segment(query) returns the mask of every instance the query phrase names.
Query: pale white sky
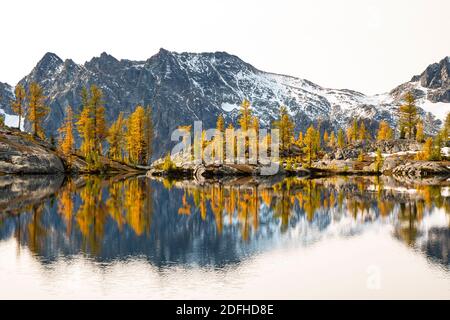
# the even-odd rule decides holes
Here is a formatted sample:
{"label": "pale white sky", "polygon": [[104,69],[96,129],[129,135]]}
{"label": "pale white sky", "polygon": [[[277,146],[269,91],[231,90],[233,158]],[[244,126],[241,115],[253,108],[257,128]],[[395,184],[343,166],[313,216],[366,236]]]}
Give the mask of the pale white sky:
{"label": "pale white sky", "polygon": [[450,1],[446,0],[279,0],[275,1],[251,0],[152,0],[79,0],[75,1],[41,0],[6,0],[0,2],[0,81],[15,85],[20,78],[29,73],[41,57],[48,51],[54,52],[63,59],[70,58],[80,64],[105,51],[118,58],[145,60],[157,52],[160,47],[180,52],[226,51],[236,55],[262,70],[302,77],[327,87],[355,89],[367,93],[379,93],[389,90],[420,72],[429,64],[437,61],[450,54]]}

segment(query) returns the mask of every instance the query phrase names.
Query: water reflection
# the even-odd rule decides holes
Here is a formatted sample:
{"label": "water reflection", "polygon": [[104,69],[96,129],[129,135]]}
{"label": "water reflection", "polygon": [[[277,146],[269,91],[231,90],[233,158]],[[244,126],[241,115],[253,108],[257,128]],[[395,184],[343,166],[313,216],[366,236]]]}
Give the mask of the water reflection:
{"label": "water reflection", "polygon": [[0,178],[3,187],[0,196],[0,240],[15,238],[20,245],[28,247],[42,263],[49,263],[62,257],[69,258],[74,255],[83,254],[99,261],[109,261],[139,256],[159,267],[174,265],[221,267],[239,262],[259,252],[286,245],[310,245],[330,237],[350,237],[362,233],[368,227],[380,224],[392,226],[392,235],[407,246],[426,255],[431,261],[449,269],[450,197],[448,182],[444,181],[437,185],[415,184],[403,185],[388,177],[338,177],[315,179],[286,178],[277,181],[246,178],[210,183],[198,184],[192,181],[151,180],[144,177],[110,177],[86,176],[77,178],[63,177],[34,177]]}

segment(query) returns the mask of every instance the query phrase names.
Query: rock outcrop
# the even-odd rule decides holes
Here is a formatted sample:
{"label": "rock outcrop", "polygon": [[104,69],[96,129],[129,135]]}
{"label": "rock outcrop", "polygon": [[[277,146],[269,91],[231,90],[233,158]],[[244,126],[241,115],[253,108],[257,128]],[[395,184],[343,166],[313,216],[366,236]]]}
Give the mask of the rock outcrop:
{"label": "rock outcrop", "polygon": [[0,174],[48,174],[61,173],[65,171],[63,163],[57,155],[52,149],[51,145],[43,141],[34,140],[28,135],[12,129],[0,129]]}

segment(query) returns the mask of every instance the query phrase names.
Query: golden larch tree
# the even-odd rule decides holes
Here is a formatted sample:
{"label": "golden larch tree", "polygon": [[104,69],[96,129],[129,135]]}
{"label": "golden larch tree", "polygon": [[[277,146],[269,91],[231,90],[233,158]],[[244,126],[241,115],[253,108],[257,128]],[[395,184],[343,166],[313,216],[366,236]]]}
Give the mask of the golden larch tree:
{"label": "golden larch tree", "polygon": [[410,92],[406,92],[404,99],[404,104],[400,106],[398,111],[399,115],[398,114],[399,120],[399,125],[401,129],[404,133],[404,135],[410,139],[414,139],[416,134],[415,128],[418,121],[417,108],[415,104],[415,96]]}
{"label": "golden larch tree", "polygon": [[421,120],[419,120],[416,125],[416,141],[421,143],[425,141],[424,126],[423,121]]}
{"label": "golden larch tree", "polygon": [[387,140],[391,140],[393,137],[393,131],[390,127],[388,123],[386,121],[382,120],[379,124],[379,127],[377,135],[377,140],[380,141]]}
{"label": "golden larch tree", "polygon": [[239,111],[240,114],[239,119],[239,124],[242,131],[246,131],[249,129],[250,125],[251,117],[252,113],[250,109],[250,102],[246,99],[244,99],[241,105],[241,107]]}
{"label": "golden larch tree", "polygon": [[433,151],[433,140],[430,136],[425,142],[422,148],[422,151],[418,152],[416,155],[416,160],[430,160],[432,159]]}
{"label": "golden larch tree", "polygon": [[329,139],[328,146],[332,148],[336,145],[336,139],[334,131],[331,131],[331,133]]}
{"label": "golden larch tree", "polygon": [[144,164],[145,160],[146,149],[145,132],[145,109],[141,106],[137,106],[134,112],[130,116],[127,122],[126,143],[127,143],[128,159],[129,162],[135,164]]}
{"label": "golden larch tree", "polygon": [[126,122],[123,116],[123,112],[120,112],[118,117],[116,121],[112,124],[108,131],[108,135],[107,140],[109,147],[108,156],[112,159],[118,161],[123,161],[123,150],[125,138],[124,127]]}
{"label": "golden larch tree", "polygon": [[327,145],[328,145],[329,139],[329,135],[327,130],[325,130],[323,137],[324,144]]}
{"label": "golden larch tree", "polygon": [[281,106],[279,113],[279,118],[274,124],[275,128],[279,129],[279,135],[281,144],[280,149],[285,151],[289,149],[291,143],[294,135],[294,124],[291,119],[289,115],[288,110],[286,106]]}
{"label": "golden larch tree", "polygon": [[65,119],[63,124],[59,130],[60,136],[59,143],[59,147],[63,154],[69,157],[69,163],[70,161],[70,155],[74,153],[74,148],[75,142],[73,130],[73,114],[72,109],[69,105],[66,109],[66,114]]}
{"label": "golden larch tree", "polygon": [[45,139],[45,134],[44,130],[42,126],[42,121],[44,117],[48,114],[49,108],[45,104],[46,97],[44,96],[42,87],[38,83],[34,82],[29,86],[28,103],[28,107],[27,118],[30,122],[32,126],[31,130],[33,135],[42,139]]}
{"label": "golden larch tree", "polygon": [[337,141],[338,147],[342,149],[345,145],[345,141],[344,134],[342,129],[340,129],[338,130],[338,134]]}
{"label": "golden larch tree", "polygon": [[318,150],[319,150],[319,141],[317,138],[318,134],[314,127],[311,125],[307,130],[304,138],[304,142],[303,153],[305,154],[307,163],[310,168],[312,164],[312,160],[316,159]]}
{"label": "golden larch tree", "polygon": [[361,121],[361,123],[359,127],[358,137],[360,141],[362,141],[366,140],[368,133],[366,129],[364,121]]}

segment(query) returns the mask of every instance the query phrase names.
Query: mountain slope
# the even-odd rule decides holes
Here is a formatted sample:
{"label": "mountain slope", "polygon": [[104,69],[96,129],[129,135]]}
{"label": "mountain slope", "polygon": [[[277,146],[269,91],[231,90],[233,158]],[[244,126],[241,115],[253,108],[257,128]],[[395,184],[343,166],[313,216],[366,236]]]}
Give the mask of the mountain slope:
{"label": "mountain slope", "polygon": [[[235,122],[238,115],[238,107],[244,98],[250,99],[254,113],[258,115],[265,127],[277,116],[280,105],[286,105],[295,121],[297,130],[304,130],[307,126],[320,120],[322,128],[342,128],[354,117],[365,119],[367,127],[374,133],[380,120],[386,120],[393,124],[395,120],[395,115],[401,96],[408,90],[414,87],[420,105],[442,118],[449,109],[448,58],[427,68],[421,75],[385,94],[370,96],[351,90],[328,89],[303,79],[260,71],[237,57],[224,52],[206,53],[176,53],[161,49],[158,53],[145,61],[118,60],[105,53],[83,64],[77,64],[69,59],[64,61],[54,54],[48,52],[30,73],[20,82],[27,87],[35,81],[42,85],[52,111],[45,120],[48,134],[54,133],[63,120],[65,107],[70,104],[78,113],[81,103],[80,94],[82,87],[96,84],[103,90],[108,121],[113,121],[122,110],[127,115],[139,104],[152,106],[155,129],[155,157],[164,154],[170,147],[170,134],[178,125],[191,124],[196,120],[202,120],[205,128],[213,127],[217,116],[223,112],[226,120]],[[430,132],[437,129],[439,122],[430,114],[427,118],[427,128]]]}
{"label": "mountain slope", "polygon": [[14,97],[13,88],[9,85],[5,83],[0,82],[0,115],[3,115],[5,118],[5,124],[12,127],[16,127],[18,124],[18,119],[16,116],[12,115],[12,112],[10,104],[11,101]]}

